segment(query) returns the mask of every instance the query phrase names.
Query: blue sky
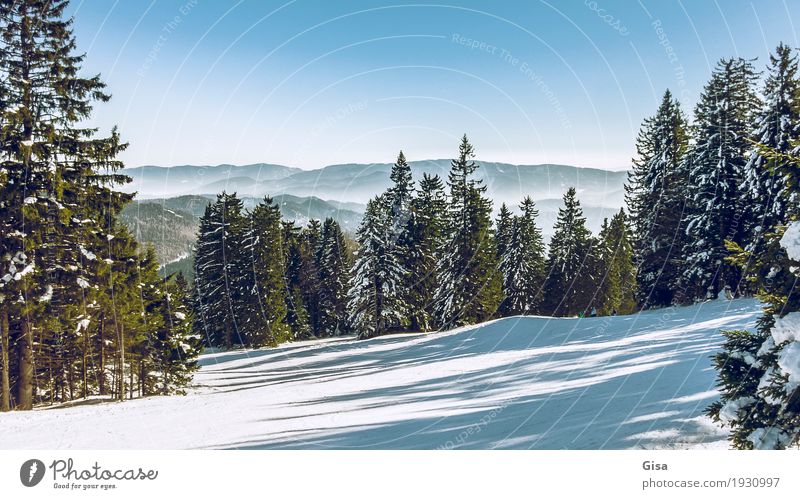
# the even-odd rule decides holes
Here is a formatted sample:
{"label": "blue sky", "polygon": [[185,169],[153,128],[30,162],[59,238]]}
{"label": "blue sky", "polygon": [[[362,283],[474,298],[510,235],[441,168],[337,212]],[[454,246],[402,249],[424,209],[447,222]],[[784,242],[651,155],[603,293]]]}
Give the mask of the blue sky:
{"label": "blue sky", "polygon": [[690,112],[716,60],[733,55],[757,59],[756,66],[763,70],[769,53],[781,41],[800,47],[793,19],[800,21],[800,3],[786,0],[724,1],[461,1],[444,4],[417,4],[394,1],[349,1],[73,0],[71,7],[79,49],[86,53],[85,72],[101,73],[114,97],[110,103],[97,105],[93,123],[105,130],[116,124],[131,147],[122,156],[128,166],[268,162],[308,168],[347,162],[391,162],[402,147],[409,160],[452,157],[462,133],[468,133],[480,159],[526,164],[559,163],[615,169],[627,168],[634,153],[634,139],[642,119],[653,113],[665,88],[671,88]]}

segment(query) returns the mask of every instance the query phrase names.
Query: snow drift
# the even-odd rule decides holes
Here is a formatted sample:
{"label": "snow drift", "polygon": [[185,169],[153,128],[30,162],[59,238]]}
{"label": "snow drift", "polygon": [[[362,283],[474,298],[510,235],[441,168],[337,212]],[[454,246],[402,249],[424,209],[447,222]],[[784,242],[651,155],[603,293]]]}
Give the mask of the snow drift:
{"label": "snow drift", "polygon": [[166,449],[171,448],[428,449],[471,448],[598,449],[726,446],[726,434],[701,415],[705,407],[716,397],[715,374],[709,359],[721,343],[720,329],[752,328],[761,308],[755,300],[717,301],[689,307],[650,311],[630,316],[571,319],[514,317],[443,333],[386,336],[366,341],[343,339],[288,344],[274,349],[204,354],[192,393],[184,397],[156,397],[119,403],[101,403],[0,415],[0,447],[13,449],[46,448]]}

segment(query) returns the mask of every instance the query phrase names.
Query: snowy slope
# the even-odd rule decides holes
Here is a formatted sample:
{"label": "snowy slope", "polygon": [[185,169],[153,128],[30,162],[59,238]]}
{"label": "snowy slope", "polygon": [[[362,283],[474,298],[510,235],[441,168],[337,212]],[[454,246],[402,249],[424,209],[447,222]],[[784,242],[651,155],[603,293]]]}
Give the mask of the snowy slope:
{"label": "snowy slope", "polygon": [[736,300],[609,318],[557,319],[534,317],[505,319],[445,333],[388,336],[367,341],[345,339],[291,344],[274,349],[207,354],[192,394],[185,397],[156,397],[117,404],[107,403],[0,415],[0,448],[382,448],[503,448],[582,449],[725,446],[725,434],[700,415],[715,396],[714,374],[709,357],[721,343],[720,329],[752,327],[761,309],[755,300]]}

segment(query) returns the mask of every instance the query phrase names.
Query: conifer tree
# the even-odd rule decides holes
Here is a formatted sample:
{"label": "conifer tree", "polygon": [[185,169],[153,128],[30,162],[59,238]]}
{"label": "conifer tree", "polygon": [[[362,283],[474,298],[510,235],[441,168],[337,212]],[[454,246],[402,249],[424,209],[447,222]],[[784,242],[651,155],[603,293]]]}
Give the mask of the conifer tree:
{"label": "conifer tree", "polygon": [[415,331],[428,331],[433,327],[434,307],[434,294],[439,284],[437,268],[440,258],[446,219],[447,202],[443,183],[439,177],[425,173],[420,182],[418,191],[411,203],[411,215],[406,245],[409,250],[404,259],[404,267],[407,272],[410,292],[407,299],[410,328]]}
{"label": "conifer tree", "polygon": [[740,286],[741,271],[725,261],[727,240],[741,245],[749,211],[742,203],[741,185],[744,179],[744,170],[750,145],[749,138],[753,128],[754,113],[758,108],[758,100],[753,90],[753,85],[756,75],[750,62],[739,58],[720,60],[705,88],[695,110],[694,144],[683,160],[689,175],[689,188],[692,207],[687,216],[684,270],[680,279],[680,287],[686,290],[686,300],[713,299],[726,285],[735,291]]}
{"label": "conifer tree", "polygon": [[284,259],[286,290],[286,306],[287,310],[286,321],[291,330],[292,338],[297,339],[307,338],[312,334],[308,315],[303,298],[304,294],[304,284],[303,279],[305,262],[303,257],[304,251],[304,240],[301,235],[301,229],[292,221],[282,221],[284,248]]}
{"label": "conifer tree", "polygon": [[349,285],[348,298],[349,323],[356,332],[359,338],[368,338],[380,335],[404,323],[407,312],[403,298],[404,272],[400,257],[393,246],[387,243],[393,236],[394,226],[391,199],[384,194],[369,201],[365,215],[356,235],[359,246],[355,256],[355,263]]}
{"label": "conifer tree", "polygon": [[192,327],[192,298],[188,283],[181,272],[173,276],[168,277],[165,283],[165,298],[162,302],[161,313],[164,326],[157,334],[158,349],[156,359],[161,376],[160,392],[165,395],[172,393],[185,393],[184,388],[191,380],[192,374],[198,367],[196,360],[202,348],[202,337],[194,333]]}
{"label": "conifer tree", "polygon": [[[718,372],[718,387],[722,397],[706,410],[714,420],[731,430],[730,437],[732,446],[739,449],[783,449],[800,444],[800,337],[800,294],[797,290],[798,270],[800,266],[800,225],[797,206],[789,206],[791,223],[766,234],[762,253],[754,254],[733,243],[727,246],[732,250],[731,263],[746,269],[746,276],[751,286],[766,306],[754,332],[744,330],[724,332],[726,340],[722,350],[714,356],[714,364]],[[766,162],[776,168],[775,174],[784,176],[788,196],[794,196],[799,191],[800,158],[796,152],[788,154],[764,149]]]}
{"label": "conifer tree", "polygon": [[302,262],[300,279],[303,292],[303,301],[308,315],[308,319],[311,332],[314,336],[322,336],[320,304],[322,290],[320,281],[319,262],[320,247],[322,238],[322,224],[317,220],[310,220],[301,234],[301,256]]}
{"label": "conifer tree", "polygon": [[319,334],[323,336],[336,336],[347,333],[349,329],[346,321],[347,317],[347,284],[350,267],[350,259],[345,238],[340,226],[333,218],[327,218],[323,224],[317,258],[319,277],[320,296],[319,301]]}
{"label": "conifer tree", "polygon": [[266,197],[249,215],[242,239],[244,261],[239,262],[244,274],[243,278],[248,285],[241,295],[242,302],[239,307],[239,321],[248,345],[254,347],[273,346],[290,339],[290,331],[286,321],[287,310],[286,306],[287,296],[283,251],[284,247],[280,210],[270,197]]}
{"label": "conifer tree", "polygon": [[498,258],[502,260],[504,254],[506,254],[512,238],[512,233],[513,215],[505,203],[502,203],[500,209],[496,222],[495,237],[496,245],[498,254]]}
{"label": "conifer tree", "polygon": [[636,141],[637,157],[629,174],[626,189],[626,199],[630,215],[637,266],[638,295],[637,300],[644,308],[668,306],[672,303],[680,274],[683,267],[682,249],[687,243],[682,218],[686,205],[688,176],[681,166],[688,142],[687,124],[679,104],[667,89],[655,115],[645,120]]}
{"label": "conifer tree", "polygon": [[626,213],[621,209],[610,221],[604,220],[603,227],[599,235],[599,246],[600,260],[599,264],[601,283],[597,299],[599,315],[626,314],[633,313],[636,309],[636,270],[633,259],[633,251]]}
{"label": "conifer tree", "polygon": [[[105,263],[93,258],[108,234],[106,228],[131,196],[113,191],[114,187],[129,180],[117,171],[123,166],[115,157],[125,147],[114,129],[109,137],[97,137],[97,130],[81,126],[91,114],[94,103],[110,99],[99,77],[81,77],[82,56],[74,54],[76,46],[70,20],[63,20],[67,1],[32,0],[23,2],[0,1],[0,78],[2,82],[0,134],[2,165],[0,176],[0,221],[0,252],[3,256],[1,275],[5,305],[0,313],[8,323],[9,345],[16,345],[10,364],[16,366],[14,406],[19,409],[30,409],[34,403],[34,384],[41,388],[38,396],[52,400],[76,393],[76,362],[82,362],[82,379],[87,379],[87,357],[78,350],[88,345],[87,324],[95,322],[97,310],[88,307],[97,301],[100,285],[97,279]],[[49,364],[58,370],[58,380],[36,367]],[[48,357],[36,362],[37,353]]]}
{"label": "conifer tree", "polygon": [[549,272],[545,284],[544,310],[553,316],[572,316],[587,312],[591,305],[596,289],[596,257],[593,247],[593,241],[574,188],[570,187],[564,196],[564,207],[559,210],[550,244],[547,265]]}
{"label": "conifer tree", "polygon": [[229,348],[236,344],[243,344],[245,339],[240,333],[237,317],[240,308],[241,298],[248,290],[242,265],[243,247],[243,235],[246,225],[242,201],[235,195],[223,192],[217,196],[216,202],[209,205],[201,218],[196,246],[195,267],[195,282],[198,300],[197,326],[208,340],[209,344]]}
{"label": "conifer tree", "polygon": [[[538,212],[533,201],[530,197],[526,197],[520,205],[521,214],[511,219],[510,237],[501,256],[500,266],[503,277],[503,289],[505,298],[500,307],[500,315],[527,315],[537,313],[543,297],[543,287],[546,275],[546,265],[543,240],[540,229],[536,225],[536,219]],[[499,232],[500,222],[497,223]]]}
{"label": "conifer tree", "polygon": [[465,134],[460,144],[458,158],[452,160],[448,183],[450,190],[450,204],[448,212],[448,224],[439,271],[440,284],[435,296],[437,322],[441,327],[450,328],[487,320],[495,313],[502,299],[502,280],[498,266],[497,252],[491,225],[491,201],[484,197],[485,187],[480,180],[473,177],[478,165],[472,160],[475,153]]}
{"label": "conifer tree", "polygon": [[786,215],[789,204],[797,201],[790,198],[783,176],[779,173],[785,166],[769,164],[765,150],[786,154],[792,150],[793,144],[800,140],[800,83],[798,79],[797,57],[793,54],[791,48],[781,43],[771,57],[763,92],[763,104],[758,114],[755,138],[759,144],[753,148],[745,168],[744,182],[744,198],[752,204],[753,217],[748,217],[746,248],[754,254],[762,254],[765,234],[774,232],[777,226],[786,222]]}

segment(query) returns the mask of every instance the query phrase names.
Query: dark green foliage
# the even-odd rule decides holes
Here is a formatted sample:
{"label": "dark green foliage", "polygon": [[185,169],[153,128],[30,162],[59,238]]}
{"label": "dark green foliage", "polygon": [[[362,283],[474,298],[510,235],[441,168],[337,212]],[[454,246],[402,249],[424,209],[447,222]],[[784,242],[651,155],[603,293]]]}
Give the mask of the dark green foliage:
{"label": "dark green foliage", "polygon": [[247,217],[247,226],[242,237],[244,259],[241,263],[245,285],[242,295],[242,303],[239,322],[243,330],[246,344],[253,347],[274,346],[291,338],[290,330],[286,322],[287,310],[287,291],[285,277],[284,254],[284,245],[280,210],[268,196],[261,204],[257,205]]}
{"label": "dark green foliage", "polygon": [[595,302],[599,315],[632,314],[636,309],[636,270],[633,259],[633,251],[626,213],[621,209],[609,222],[605,220],[599,236],[599,253],[601,274],[600,288]]}
{"label": "dark green foliage", "polygon": [[726,240],[742,244],[748,217],[753,214],[745,204],[742,190],[747,154],[751,147],[750,137],[753,129],[755,112],[759,104],[753,88],[756,75],[750,62],[739,58],[720,60],[705,88],[695,110],[694,144],[684,157],[683,167],[689,174],[688,190],[691,206],[686,217],[687,242],[684,248],[684,267],[678,284],[685,292],[684,302],[714,298],[726,286],[735,291],[740,287],[741,271],[724,260],[727,253],[724,244]]}
{"label": "dark green foliage", "polygon": [[636,141],[637,155],[626,186],[626,197],[633,234],[632,240],[638,268],[637,277],[638,289],[637,300],[644,308],[668,306],[675,300],[675,293],[683,266],[682,249],[686,244],[685,226],[682,221],[687,202],[688,171],[680,166],[688,143],[687,124],[679,104],[667,89],[655,115],[645,120]]}
{"label": "dark green foliage", "polygon": [[344,235],[338,223],[333,218],[327,218],[322,227],[319,245],[316,255],[316,260],[319,279],[319,317],[318,328],[315,332],[319,336],[336,336],[347,333],[349,329],[347,322],[347,283],[351,265],[349,253]]}
{"label": "dark green foliage", "polygon": [[575,188],[570,188],[564,196],[564,208],[560,208],[549,250],[547,264],[549,272],[545,285],[545,295],[544,310],[548,315],[561,316],[571,316],[588,313],[597,290],[597,256],[593,246],[593,241],[577,197]]}
{"label": "dark green foliage", "polygon": [[472,159],[474,155],[473,148],[465,134],[460,144],[458,158],[452,160],[448,183],[450,190],[448,217],[443,253],[438,272],[440,283],[435,295],[435,313],[438,325],[447,328],[484,321],[493,316],[502,300],[502,279],[499,271],[497,252],[491,225],[491,201],[484,197],[485,187],[480,180],[473,178],[477,166]]}
{"label": "dark green foliage", "polygon": [[394,328],[404,325],[408,314],[403,300],[407,293],[402,289],[405,283],[401,255],[397,250],[397,246],[390,243],[394,238],[393,210],[391,200],[386,196],[379,196],[369,202],[363,221],[357,232],[356,237],[359,247],[355,256],[355,263],[349,284],[348,299],[348,313],[350,326],[356,331],[359,338],[368,338],[380,335]]}
{"label": "dark green foliage", "polygon": [[544,294],[544,284],[546,276],[546,260],[543,240],[540,229],[535,225],[538,212],[532,199],[527,196],[520,205],[521,215],[508,219],[508,212],[504,215],[502,208],[498,222],[498,247],[500,247],[500,230],[502,225],[509,224],[507,240],[502,246],[500,267],[503,277],[503,285],[504,299],[500,306],[499,312],[500,316],[517,315],[527,315],[539,313],[540,307]]}
{"label": "dark green foliage", "polygon": [[434,295],[439,284],[438,263],[440,259],[446,224],[447,201],[443,183],[439,177],[423,174],[417,194],[411,202],[411,218],[404,243],[409,250],[404,256],[403,265],[407,272],[409,295],[407,299],[410,327],[414,331],[427,331],[433,328],[434,320]]}

